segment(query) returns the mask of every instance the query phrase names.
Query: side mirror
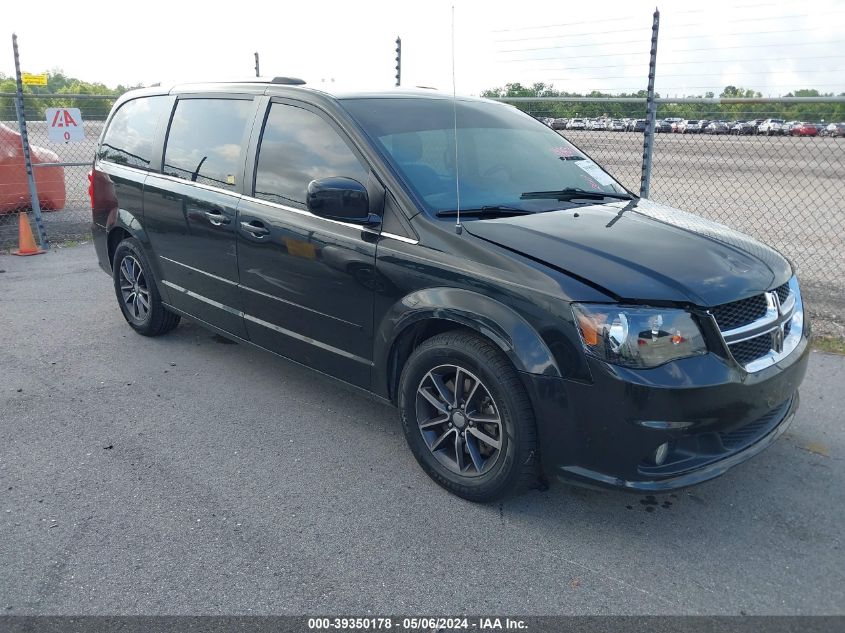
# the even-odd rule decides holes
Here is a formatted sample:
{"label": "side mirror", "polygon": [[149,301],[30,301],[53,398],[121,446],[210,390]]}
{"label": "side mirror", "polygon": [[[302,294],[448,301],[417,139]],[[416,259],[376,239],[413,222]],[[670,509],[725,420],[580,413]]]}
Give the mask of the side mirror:
{"label": "side mirror", "polygon": [[381,223],[381,218],[377,215],[369,212],[369,199],[366,187],[356,180],[345,177],[328,177],[310,181],[308,186],[306,199],[308,211],[318,216],[330,219],[362,225],[374,225]]}

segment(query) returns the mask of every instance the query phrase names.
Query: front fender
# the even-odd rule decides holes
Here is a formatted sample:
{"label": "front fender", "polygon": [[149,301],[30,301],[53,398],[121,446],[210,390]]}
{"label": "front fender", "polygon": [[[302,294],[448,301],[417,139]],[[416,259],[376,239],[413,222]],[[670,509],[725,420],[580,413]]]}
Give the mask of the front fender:
{"label": "front fender", "polygon": [[552,377],[560,377],[561,373],[550,350],[537,331],[521,316],[505,304],[475,292],[458,288],[436,287],[416,291],[399,300],[388,310],[375,333],[374,356],[376,371],[376,390],[383,395],[389,394],[389,372],[391,354],[395,344],[408,328],[422,321],[433,319],[450,321],[473,330],[493,341],[508,357],[518,371]]}

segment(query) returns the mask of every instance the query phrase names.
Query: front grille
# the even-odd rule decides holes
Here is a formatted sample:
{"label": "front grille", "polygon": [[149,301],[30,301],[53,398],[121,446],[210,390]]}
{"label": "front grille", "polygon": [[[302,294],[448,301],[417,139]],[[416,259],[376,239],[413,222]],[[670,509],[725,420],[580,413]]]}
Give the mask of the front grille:
{"label": "front grille", "polygon": [[[761,364],[753,362],[770,356],[774,360],[784,354],[790,353],[797,343],[795,339],[786,340],[792,330],[792,305],[788,306],[791,312],[787,313],[782,309],[792,295],[791,280],[773,289],[755,296],[723,304],[709,310],[723,335],[730,334],[724,338],[735,361],[750,371],[757,371],[749,368],[749,364],[761,369]],[[793,303],[799,313],[802,309],[800,295],[795,295]],[[764,332],[746,340],[737,340],[749,334]]]}
{"label": "front grille", "polygon": [[761,294],[749,298],[717,306],[710,310],[719,326],[720,330],[724,331],[733,329],[748,324],[765,316],[767,309],[767,304],[765,295]]}
{"label": "front grille", "polygon": [[730,345],[730,350],[737,362],[743,366],[766,355],[772,349],[772,337],[769,332],[760,336]]}
{"label": "front grille", "polygon": [[783,417],[786,409],[792,402],[791,398],[779,406],[753,421],[729,432],[719,432],[718,434],[724,448],[728,450],[735,450],[749,445],[768,433],[774,425],[778,423]]}

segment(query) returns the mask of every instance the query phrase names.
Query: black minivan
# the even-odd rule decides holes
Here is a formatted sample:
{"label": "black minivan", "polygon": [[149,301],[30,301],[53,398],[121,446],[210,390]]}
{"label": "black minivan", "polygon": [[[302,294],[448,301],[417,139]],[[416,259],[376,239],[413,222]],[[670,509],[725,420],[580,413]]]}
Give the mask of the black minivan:
{"label": "black minivan", "polygon": [[553,475],[586,485],[659,492],[706,481],[760,452],[781,435],[793,417],[807,364],[809,328],[793,266],[776,251],[729,228],[633,195],[590,158],[556,132],[510,105],[481,99],[448,96],[429,90],[331,94],[302,86],[300,80],[281,78],[269,81],[183,85],[129,92],[117,101],[104,128],[90,177],[95,243],[100,266],[111,275],[120,309],[131,328],[146,336],[164,335],[185,317],[231,339],[263,348],[395,403],[410,449],[426,472],[441,486],[469,500],[492,500]]}

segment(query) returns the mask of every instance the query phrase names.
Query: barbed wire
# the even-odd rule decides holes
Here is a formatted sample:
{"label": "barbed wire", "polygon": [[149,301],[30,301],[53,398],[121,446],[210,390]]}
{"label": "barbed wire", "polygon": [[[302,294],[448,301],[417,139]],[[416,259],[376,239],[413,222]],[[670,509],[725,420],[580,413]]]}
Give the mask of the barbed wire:
{"label": "barbed wire", "polygon": [[[754,31],[723,33],[713,34],[714,33],[671,36],[661,36],[660,41],[671,41],[741,35],[742,36],[770,34],[804,33],[823,30],[827,27],[811,27],[809,28],[788,29],[768,31]],[[505,53],[512,52],[523,52],[553,50],[565,49],[586,46],[618,45],[621,44],[642,42],[642,39],[617,42],[618,41],[604,42],[595,42],[576,44],[570,44],[555,46],[548,46],[532,48],[502,49],[499,51]],[[590,32],[582,36],[592,36]],[[780,45],[780,43],[772,43],[769,45]],[[637,29],[644,32],[646,29]]]}
{"label": "barbed wire", "polygon": [[[644,17],[641,13],[611,18],[603,18],[595,20],[589,20],[577,22],[572,22],[560,24],[544,25],[537,25],[522,27],[517,27],[502,29],[496,29],[492,32],[513,32],[525,30],[532,30],[546,28],[555,28],[555,27],[613,22]],[[667,12],[671,15],[684,15],[696,13],[700,13],[712,11],[711,7],[704,9],[693,9],[689,10],[664,12],[664,16]],[[735,10],[750,8],[771,7],[771,2],[767,3],[762,3],[743,5],[733,5],[730,9]]]}
{"label": "barbed wire", "polygon": [[[640,27],[603,31],[597,31],[586,33],[562,33],[551,35],[532,36],[519,38],[493,39],[498,43],[544,40],[549,39],[579,37],[620,33],[650,31],[650,24],[645,24]],[[794,14],[783,16],[761,17],[754,17],[735,19],[731,19],[731,24],[739,22],[755,21],[755,22],[780,19],[789,19],[799,17],[810,17],[806,14]],[[762,34],[788,32],[793,32],[784,30],[782,31],[739,32],[725,33],[716,33],[717,36],[743,34]],[[665,25],[673,29],[689,26],[705,26],[700,22],[690,22],[679,24],[669,22]],[[715,34],[707,34],[703,35],[694,35],[689,37],[704,37],[711,36]],[[838,13],[836,11],[826,12],[826,17],[830,17],[830,13]],[[688,37],[680,34],[679,39]]]}
{"label": "barbed wire", "polygon": [[[714,59],[668,62],[661,62],[659,66],[698,64],[733,63],[751,61],[764,61],[768,62],[779,61],[798,61],[808,59],[837,59],[841,58],[845,59],[845,54],[838,55],[808,56],[773,58],[766,57],[764,60],[758,57],[752,58],[730,59]],[[530,70],[547,71],[568,70],[597,69],[608,68],[618,68],[619,64],[602,64],[600,65],[554,67],[527,69],[522,70]],[[659,76],[668,76],[662,74]]]}

